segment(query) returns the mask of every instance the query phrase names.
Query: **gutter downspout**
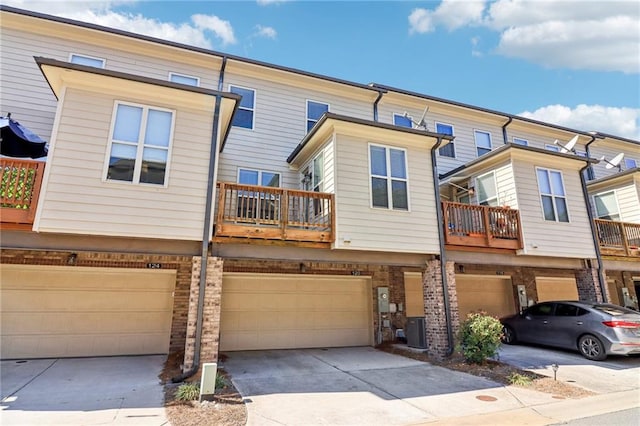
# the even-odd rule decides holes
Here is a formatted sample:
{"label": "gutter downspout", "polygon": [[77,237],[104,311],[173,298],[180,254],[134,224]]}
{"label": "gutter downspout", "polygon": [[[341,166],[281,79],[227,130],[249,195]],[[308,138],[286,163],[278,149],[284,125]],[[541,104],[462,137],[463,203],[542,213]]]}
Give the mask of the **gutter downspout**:
{"label": "gutter downspout", "polygon": [[586,166],[580,169],[580,180],[586,208],[591,229],[591,233],[594,245],[598,267],[598,279],[600,288],[602,295],[603,304],[608,302],[606,294],[606,281],[603,272],[604,268],[599,243],[597,236],[597,231],[590,202],[589,201],[588,191],[584,175],[584,171],[591,167],[590,161]]}
{"label": "gutter downspout", "polygon": [[438,224],[438,230],[440,257],[441,275],[443,294],[443,298],[445,314],[445,319],[447,327],[447,332],[448,346],[446,356],[450,356],[454,350],[454,343],[453,332],[451,322],[451,318],[446,269],[446,259],[444,239],[443,222],[443,214],[440,200],[439,177],[437,170],[437,166],[436,151],[442,143],[442,137],[438,137],[438,142],[431,148],[431,158],[434,184],[435,196],[437,204],[436,213]]}
{"label": "gutter downspout", "polygon": [[227,57],[225,54],[222,59],[222,64],[220,69],[218,87],[218,91],[222,92],[223,90],[224,78],[227,61]]}
{"label": "gutter downspout", "polygon": [[509,117],[507,122],[502,126],[503,140],[504,144],[508,144],[508,138],[507,131],[506,127],[513,121],[513,117]]}
{"label": "gutter downspout", "polygon": [[378,122],[378,104],[381,99],[386,92],[387,91],[378,90],[378,95],[376,99],[373,104],[373,120],[374,122]]}
{"label": "gutter downspout", "polygon": [[216,104],[214,109],[213,126],[212,130],[208,176],[204,221],[201,250],[201,265],[197,311],[194,360],[192,368],[188,371],[177,377],[172,378],[173,383],[181,382],[195,374],[199,369],[203,319],[203,309],[205,296],[207,272],[207,268],[209,253],[209,243],[211,236],[211,220],[213,205],[213,197],[215,189],[215,169],[217,158],[217,147],[220,107],[222,96],[218,94],[216,97]]}
{"label": "gutter downspout", "polygon": [[[590,152],[589,147],[594,141],[595,143],[596,137],[593,135],[591,135],[591,140],[585,144],[585,150],[587,158],[590,158]],[[587,172],[589,179],[589,180],[593,180],[595,176],[593,171],[593,167],[591,163],[589,163],[588,167]]]}

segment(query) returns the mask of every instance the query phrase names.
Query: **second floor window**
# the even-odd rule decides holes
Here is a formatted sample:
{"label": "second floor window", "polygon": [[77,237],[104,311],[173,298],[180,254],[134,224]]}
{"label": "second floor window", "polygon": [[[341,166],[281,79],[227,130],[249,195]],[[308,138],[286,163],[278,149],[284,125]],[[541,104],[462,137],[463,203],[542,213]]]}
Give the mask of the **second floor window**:
{"label": "second floor window", "polygon": [[610,191],[594,195],[594,203],[597,217],[600,219],[603,219],[615,221],[620,221],[621,219],[619,208],[615,191]]}
{"label": "second floor window", "polygon": [[548,221],[569,222],[569,218],[565,192],[562,173],[560,171],[538,168],[536,170],[539,190],[544,219]]}
{"label": "second floor window", "polygon": [[[439,155],[441,156],[453,158],[456,156],[454,142],[452,141],[446,145],[439,149]],[[448,124],[440,123],[435,122],[435,127],[436,133],[439,133],[453,136],[454,132],[453,126]]]}
{"label": "second floor window", "polygon": [[272,187],[280,187],[280,174],[273,172],[258,170],[246,169],[240,168],[238,174],[238,183],[250,185],[254,185]]}
{"label": "second floor window", "polygon": [[394,113],[393,116],[393,124],[397,126],[411,128],[413,127],[413,125],[411,117],[403,115],[404,114],[398,114]]}
{"label": "second floor window", "polygon": [[491,134],[488,132],[475,130],[474,135],[477,152],[477,156],[479,157],[485,154],[490,152],[492,147],[491,138]]}
{"label": "second floor window", "polygon": [[329,104],[308,100],[307,103],[307,133],[311,130],[324,113],[329,111]]}
{"label": "second floor window", "polygon": [[170,72],[169,75],[169,81],[176,83],[194,86],[200,86],[200,80],[198,77],[190,76],[182,74]]}
{"label": "second floor window", "polygon": [[513,137],[513,143],[519,145],[524,146],[528,146],[528,140],[516,137]]}
{"label": "second floor window", "polygon": [[254,129],[255,97],[255,91],[252,89],[244,88],[236,86],[230,86],[230,92],[241,95],[242,97],[240,101],[239,106],[234,116],[232,124],[234,126],[249,129]]}
{"label": "second floor window", "polygon": [[408,180],[407,175],[406,150],[374,145],[370,145],[370,170],[371,188],[372,206],[375,207],[399,210],[408,210]]}
{"label": "second floor window", "polygon": [[76,64],[95,67],[98,68],[105,68],[105,59],[89,56],[77,54],[70,54],[70,62]]}
{"label": "second floor window", "polygon": [[117,103],[115,109],[109,159],[106,174],[106,180],[112,180],[161,185],[166,185],[166,170],[171,142],[173,137],[174,115],[173,111],[141,105],[122,103]]}
{"label": "second floor window", "polygon": [[498,206],[498,201],[497,188],[495,176],[495,172],[490,172],[485,174],[481,175],[476,178],[477,200],[479,205],[492,206]]}

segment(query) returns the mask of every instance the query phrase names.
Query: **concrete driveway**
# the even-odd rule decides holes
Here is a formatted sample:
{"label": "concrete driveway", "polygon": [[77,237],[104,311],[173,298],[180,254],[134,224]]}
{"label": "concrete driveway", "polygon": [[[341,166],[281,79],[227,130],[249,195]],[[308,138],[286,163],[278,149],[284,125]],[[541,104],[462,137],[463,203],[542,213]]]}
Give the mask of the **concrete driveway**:
{"label": "concrete driveway", "polygon": [[117,357],[0,361],[1,384],[0,425],[33,425],[37,424],[58,425],[168,425],[163,402],[163,389],[158,378],[167,356],[136,356],[132,357]]}
{"label": "concrete driveway", "polygon": [[401,425],[421,423],[438,419],[495,412],[520,408],[525,406],[554,402],[551,395],[520,388],[506,387],[486,379],[449,370],[403,357],[382,352],[371,347],[235,352],[226,353],[228,357],[220,366],[232,375],[233,382],[245,399],[249,416],[248,425]]}
{"label": "concrete driveway", "polygon": [[566,382],[579,386],[597,393],[609,393],[630,390],[640,390],[640,356],[635,355],[630,357],[610,356],[604,361],[589,361],[578,353],[559,349],[527,345],[502,345],[499,354],[499,360],[517,367],[548,376],[553,377],[552,364],[558,364],[557,379]]}

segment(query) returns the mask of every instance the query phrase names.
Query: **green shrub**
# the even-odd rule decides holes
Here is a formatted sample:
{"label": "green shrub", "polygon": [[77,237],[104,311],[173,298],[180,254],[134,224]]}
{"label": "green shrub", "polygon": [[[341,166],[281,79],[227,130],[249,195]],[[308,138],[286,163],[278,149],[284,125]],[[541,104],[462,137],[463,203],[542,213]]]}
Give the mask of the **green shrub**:
{"label": "green shrub", "polygon": [[459,350],[468,362],[477,363],[483,363],[487,359],[496,355],[501,344],[502,326],[500,322],[497,318],[490,316],[483,312],[478,313],[470,313],[462,324],[459,333]]}
{"label": "green shrub", "polygon": [[223,389],[227,387],[227,381],[223,375],[217,374],[216,376],[215,385],[215,389]]}
{"label": "green shrub", "polygon": [[521,374],[516,372],[510,374],[507,378],[510,384],[513,385],[523,386],[527,386],[531,385],[533,381],[531,377],[525,374]]}
{"label": "green shrub", "polygon": [[200,389],[198,383],[187,383],[180,385],[177,389],[175,393],[175,399],[182,401],[190,401],[199,399],[200,395]]}

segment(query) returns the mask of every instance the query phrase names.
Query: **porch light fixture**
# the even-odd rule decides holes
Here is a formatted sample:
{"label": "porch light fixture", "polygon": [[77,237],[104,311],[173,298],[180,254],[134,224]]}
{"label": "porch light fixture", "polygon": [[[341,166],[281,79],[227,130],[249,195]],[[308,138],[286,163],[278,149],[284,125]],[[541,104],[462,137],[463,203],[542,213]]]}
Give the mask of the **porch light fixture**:
{"label": "porch light fixture", "polygon": [[554,381],[557,380],[557,372],[559,368],[558,364],[552,364],[551,367],[554,373]]}

